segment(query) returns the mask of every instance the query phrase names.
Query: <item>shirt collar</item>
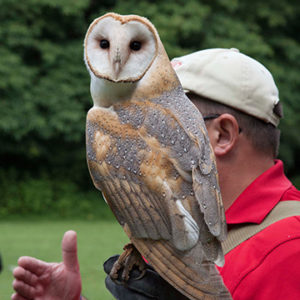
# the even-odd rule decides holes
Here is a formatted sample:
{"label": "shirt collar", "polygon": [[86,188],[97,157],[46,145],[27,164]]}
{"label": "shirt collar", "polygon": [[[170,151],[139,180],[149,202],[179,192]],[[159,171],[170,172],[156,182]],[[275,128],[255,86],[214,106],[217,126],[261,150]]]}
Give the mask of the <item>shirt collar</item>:
{"label": "shirt collar", "polygon": [[280,200],[285,191],[291,187],[292,183],[288,180],[284,174],[284,170],[282,161],[276,159],[274,166],[273,166],[258,177],[247,187],[227,210],[226,213],[226,220],[227,224],[254,223],[260,224],[267,215],[276,205]]}

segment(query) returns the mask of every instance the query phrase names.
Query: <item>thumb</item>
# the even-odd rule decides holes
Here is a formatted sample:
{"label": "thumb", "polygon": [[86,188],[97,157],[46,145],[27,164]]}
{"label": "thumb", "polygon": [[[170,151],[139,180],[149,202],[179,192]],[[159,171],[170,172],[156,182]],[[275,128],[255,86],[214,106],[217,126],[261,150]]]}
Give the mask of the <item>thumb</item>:
{"label": "thumb", "polygon": [[63,262],[67,270],[75,272],[79,271],[79,266],[77,254],[77,235],[75,231],[70,230],[65,233],[63,237],[62,244],[62,250]]}

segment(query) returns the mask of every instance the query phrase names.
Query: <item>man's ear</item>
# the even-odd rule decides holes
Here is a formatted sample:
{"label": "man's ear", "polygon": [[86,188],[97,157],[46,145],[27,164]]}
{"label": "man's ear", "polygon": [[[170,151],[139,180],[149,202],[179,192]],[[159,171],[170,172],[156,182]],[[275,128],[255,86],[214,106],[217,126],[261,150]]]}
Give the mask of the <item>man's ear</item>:
{"label": "man's ear", "polygon": [[235,117],[230,114],[225,113],[220,115],[219,117],[211,121],[211,124],[209,124],[209,131],[210,139],[215,155],[218,157],[226,155],[233,151],[236,144],[240,132],[238,123]]}

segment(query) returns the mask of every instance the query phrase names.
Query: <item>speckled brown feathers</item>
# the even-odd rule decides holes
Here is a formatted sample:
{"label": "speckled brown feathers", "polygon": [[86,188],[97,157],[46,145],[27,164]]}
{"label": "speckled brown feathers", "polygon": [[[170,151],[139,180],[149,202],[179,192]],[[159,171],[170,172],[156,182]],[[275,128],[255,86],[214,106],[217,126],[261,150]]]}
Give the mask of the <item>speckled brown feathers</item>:
{"label": "speckled brown feathers", "polygon": [[[87,113],[87,159],[90,173],[96,187],[101,190],[109,206],[137,249],[167,281],[191,299],[231,299],[213,263],[223,264],[223,257],[220,241],[226,237],[226,227],[224,213],[219,189],[215,162],[201,114],[185,95],[172,68],[161,42],[153,25],[145,19],[137,16],[123,16],[109,14],[109,18],[114,18],[123,24],[132,20],[146,24],[155,37],[157,46],[157,53],[144,74],[134,83],[128,83],[128,94],[119,101],[112,101],[110,108],[96,105]],[[106,84],[106,80],[92,73],[102,86]],[[118,83],[113,83],[117,86],[110,91],[113,100]],[[103,97],[101,91],[97,98]],[[105,97],[110,94],[106,92]]]}

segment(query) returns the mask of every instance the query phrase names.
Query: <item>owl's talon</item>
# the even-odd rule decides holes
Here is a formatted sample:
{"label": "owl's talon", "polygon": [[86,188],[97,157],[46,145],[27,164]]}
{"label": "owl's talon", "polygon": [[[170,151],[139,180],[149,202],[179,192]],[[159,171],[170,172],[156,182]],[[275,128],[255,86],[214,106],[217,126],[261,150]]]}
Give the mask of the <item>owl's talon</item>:
{"label": "owl's talon", "polygon": [[129,274],[131,270],[128,270],[128,268],[124,267],[124,269],[121,276],[123,282],[127,282],[129,279]]}
{"label": "owl's talon", "polygon": [[145,269],[143,270],[142,270],[140,275],[138,277],[134,278],[131,279],[134,280],[134,281],[142,279],[145,275],[146,273],[146,269]]}
{"label": "owl's talon", "polygon": [[[123,247],[124,251],[120,256],[116,262],[114,264],[109,275],[113,281],[114,281],[119,284],[125,283],[129,280],[130,276],[130,273],[135,265],[138,269],[142,272],[141,273],[138,277],[131,277],[133,281],[134,280],[138,280],[142,278],[145,274],[146,272],[146,264],[141,255],[134,246],[133,244],[128,244]],[[118,280],[119,276],[119,271],[122,270],[121,275],[121,280]]]}
{"label": "owl's talon", "polygon": [[116,266],[114,265],[109,274],[110,277],[113,281],[117,281],[118,277],[118,272],[119,268],[113,268]]}

